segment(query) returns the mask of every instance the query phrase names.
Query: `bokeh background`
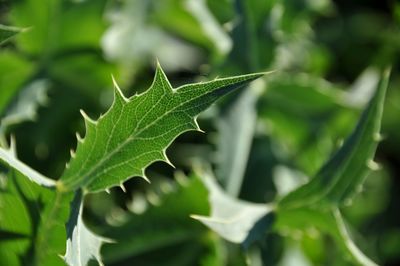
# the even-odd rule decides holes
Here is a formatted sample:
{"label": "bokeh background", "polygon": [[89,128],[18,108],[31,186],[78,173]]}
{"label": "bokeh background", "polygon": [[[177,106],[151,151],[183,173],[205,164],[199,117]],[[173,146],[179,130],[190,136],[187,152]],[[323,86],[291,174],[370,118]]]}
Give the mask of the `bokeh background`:
{"label": "bokeh background", "polygon": [[[400,3],[396,1],[269,0],[107,0],[0,0],[0,23],[27,29],[0,47],[0,133],[16,137],[19,159],[53,179],[59,177],[69,159],[69,150],[76,147],[75,132],[84,133],[83,119],[79,116],[79,109],[84,109],[93,119],[105,112],[112,102],[112,74],[127,97],[146,90],[152,82],[156,61],[159,60],[173,86],[225,76],[261,71],[278,70],[267,78],[238,93],[234,93],[200,116],[199,124],[207,133],[186,133],[175,141],[168,153],[177,170],[163,163],[155,163],[146,171],[153,184],[149,184],[136,177],[126,183],[127,193],[115,188],[109,193],[92,194],[86,202],[85,219],[93,230],[117,240],[120,244],[106,245],[102,250],[106,265],[243,265],[245,260],[238,247],[226,243],[199,223],[188,218],[189,213],[208,213],[207,193],[201,183],[191,177],[193,161],[201,160],[211,164],[222,187],[231,195],[251,202],[269,202],[314,174],[352,129],[372,90],[378,82],[380,69],[390,65],[392,71],[382,125],[385,140],[379,146],[376,159],[382,166],[381,170],[370,175],[362,191],[351,204],[342,208],[354,232],[355,240],[367,254],[384,265],[399,265],[400,261],[400,89],[399,63],[400,53]],[[322,234],[295,232],[285,237],[278,234],[269,234],[258,254],[263,265],[347,265],[338,253],[332,240]]]}

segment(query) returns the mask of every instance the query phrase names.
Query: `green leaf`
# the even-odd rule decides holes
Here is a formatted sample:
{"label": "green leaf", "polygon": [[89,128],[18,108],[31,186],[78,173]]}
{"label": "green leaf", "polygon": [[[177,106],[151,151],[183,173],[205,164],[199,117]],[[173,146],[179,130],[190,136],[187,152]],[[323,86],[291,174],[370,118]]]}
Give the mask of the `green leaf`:
{"label": "green leaf", "polygon": [[25,30],[17,27],[8,26],[0,24],[0,45],[4,44],[6,42],[11,38],[17,34],[24,31]]}
{"label": "green leaf", "polygon": [[32,74],[34,70],[34,66],[32,62],[17,54],[9,51],[0,51],[0,73],[2,73],[0,77],[0,114],[2,114],[12,98],[16,93],[28,79]]}
{"label": "green leaf", "polygon": [[14,2],[10,11],[9,16],[12,24],[21,27],[31,27],[33,28],[24,34],[20,34],[16,39],[16,44],[18,48],[26,53],[34,55],[40,55],[45,57],[56,52],[60,52],[67,49],[95,48],[99,48],[99,42],[105,25],[102,21],[103,12],[106,1],[102,0],[96,1],[80,1],[79,3],[75,1],[45,0],[39,6],[35,0],[28,0]]}
{"label": "green leaf", "polygon": [[196,121],[197,115],[222,96],[236,88],[240,87],[265,74],[261,73],[239,76],[183,86],[177,89],[173,89],[159,65],[158,65],[153,83],[148,91],[140,95],[136,95],[129,99],[125,98],[116,84],[113,104],[106,114],[102,115],[97,122],[84,115],[86,127],[86,135],[84,139],[78,138],[79,142],[76,153],[73,157],[58,184],[62,190],[71,191],[81,188],[89,192],[101,191],[120,184],[131,176],[140,176],[145,177],[144,171],[147,166],[156,161],[168,161],[164,151],[179,134],[191,130],[200,130]]}
{"label": "green leaf", "polygon": [[350,136],[346,140],[342,146],[320,170],[312,180],[289,194],[280,200],[279,205],[280,208],[292,208],[304,206],[318,203],[320,207],[322,202],[335,205],[340,204],[351,199],[363,183],[369,169],[375,170],[376,166],[373,160],[378,141],[381,139],[379,134],[384,102],[390,71],[386,70],[383,75],[376,91],[362,115],[356,127]]}
{"label": "green leaf", "polygon": [[277,219],[273,229],[290,236],[293,232],[293,235],[299,235],[299,230],[305,233],[316,229],[331,236],[344,255],[344,259],[357,265],[370,266],[376,266],[376,264],[370,259],[356,246],[351,237],[348,229],[338,208],[335,208],[324,210],[306,207],[300,207],[302,208],[278,210],[277,215]]}
{"label": "green leaf", "polygon": [[70,215],[67,225],[67,240],[66,253],[64,257],[64,261],[69,265],[87,265],[91,259],[95,259],[101,266],[102,264],[100,254],[100,250],[101,246],[104,242],[108,242],[109,240],[98,236],[91,232],[85,225],[83,221],[82,214],[83,208],[82,191],[77,191],[73,200],[71,204],[71,208]]}
{"label": "green leaf", "polygon": [[[67,216],[68,197],[63,196],[66,201],[62,202],[61,197],[51,190],[32,182],[22,174],[10,169],[6,177],[4,191],[0,191],[0,230],[14,236],[13,238],[0,240],[0,264],[9,265],[37,265],[50,266],[63,265],[62,260],[57,255],[62,253],[65,243],[65,229],[64,224],[66,220]],[[15,236],[24,236],[17,238]]]}
{"label": "green leaf", "polygon": [[[14,171],[11,170],[6,173],[1,173],[0,177],[2,185],[0,193],[0,229],[1,233],[0,244],[0,265],[19,265],[27,256],[28,251],[31,245],[31,240],[34,234],[35,228],[38,222],[38,218],[37,211],[41,209],[40,205],[38,201],[40,193],[40,188],[33,186],[29,180]],[[10,236],[25,236],[20,238],[15,237],[5,238],[3,232]]]}

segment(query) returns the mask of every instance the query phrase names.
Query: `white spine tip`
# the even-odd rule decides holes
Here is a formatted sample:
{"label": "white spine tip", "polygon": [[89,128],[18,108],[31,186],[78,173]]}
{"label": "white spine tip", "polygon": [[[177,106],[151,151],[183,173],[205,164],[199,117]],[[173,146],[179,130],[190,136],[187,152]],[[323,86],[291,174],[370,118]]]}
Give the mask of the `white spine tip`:
{"label": "white spine tip", "polygon": [[377,163],[371,159],[372,160],[368,160],[367,162],[367,166],[370,170],[375,171],[379,170],[380,168],[381,170],[381,166]]}
{"label": "white spine tip", "polygon": [[126,188],[122,182],[120,185],[120,187],[125,194],[127,192]]}
{"label": "white spine tip", "polygon": [[148,183],[151,184],[151,182],[148,177],[144,174],[142,174],[142,178]]}
{"label": "white spine tip", "polygon": [[165,153],[164,151],[163,158],[164,162],[165,162],[173,168],[176,169],[175,165],[171,162]]}
{"label": "white spine tip", "polygon": [[65,166],[66,169],[69,169],[70,166],[69,163],[66,163]]}
{"label": "white spine tip", "polygon": [[113,75],[110,77],[112,77],[113,85],[115,89],[115,93],[117,94],[116,97],[118,97],[124,101],[125,102],[129,101],[127,100],[129,99],[126,99],[115,79]]}
{"label": "white spine tip", "polygon": [[87,115],[84,110],[80,109],[80,112],[83,117],[85,120],[90,122],[91,123],[95,124],[96,122]]}
{"label": "white spine tip", "polygon": [[76,155],[74,150],[70,149],[70,154],[71,158],[75,158],[75,154]]}
{"label": "white spine tip", "polygon": [[76,138],[79,143],[83,143],[83,139],[78,132],[77,134],[76,132]]}
{"label": "white spine tip", "polygon": [[110,194],[110,190],[109,189],[105,189],[106,193]]}

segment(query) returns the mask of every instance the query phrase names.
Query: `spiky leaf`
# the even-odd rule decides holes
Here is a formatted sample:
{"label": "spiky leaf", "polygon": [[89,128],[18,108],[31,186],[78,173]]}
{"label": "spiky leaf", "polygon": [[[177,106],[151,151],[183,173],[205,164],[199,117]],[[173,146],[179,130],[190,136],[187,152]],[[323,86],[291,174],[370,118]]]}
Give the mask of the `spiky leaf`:
{"label": "spiky leaf", "polygon": [[369,169],[373,169],[377,167],[373,161],[375,152],[380,136],[380,127],[384,100],[389,78],[389,69],[383,75],[378,87],[375,93],[362,115],[356,127],[353,132],[347,139],[342,146],[333,156],[321,169],[311,181],[300,187],[282,199],[279,204],[281,208],[289,208],[305,206],[323,201],[334,205],[343,203],[352,197],[353,195],[362,184]]}
{"label": "spiky leaf", "polygon": [[82,195],[82,191],[77,191],[73,200],[71,204],[71,211],[69,219],[67,225],[67,240],[66,253],[64,257],[65,262],[69,265],[87,265],[92,258],[98,261],[101,266],[102,264],[100,254],[100,249],[102,244],[108,240],[96,235],[89,230],[85,225],[82,218],[83,204]]}
{"label": "spiky leaf", "polygon": [[65,190],[69,191],[81,188],[90,192],[100,191],[119,184],[133,176],[145,176],[144,171],[147,166],[155,161],[168,161],[164,151],[176,137],[186,131],[193,130],[199,130],[195,117],[223,95],[259,77],[264,74],[252,74],[221,79],[217,79],[209,82],[188,85],[173,89],[159,65],[153,83],[149,90],[140,95],[136,95],[129,99],[125,98],[116,85],[114,102],[106,114],[100,117],[98,121],[94,121],[85,115],[86,135],[84,139],[79,141],[76,154],[61,178],[59,185]]}

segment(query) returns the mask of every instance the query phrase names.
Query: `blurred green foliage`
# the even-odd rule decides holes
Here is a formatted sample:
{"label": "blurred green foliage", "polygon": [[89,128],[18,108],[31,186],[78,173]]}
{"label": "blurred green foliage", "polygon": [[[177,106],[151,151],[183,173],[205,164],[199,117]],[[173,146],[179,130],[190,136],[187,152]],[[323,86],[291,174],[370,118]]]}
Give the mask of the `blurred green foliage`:
{"label": "blurred green foliage", "polygon": [[[355,242],[375,260],[384,265],[397,265],[400,261],[400,215],[397,208],[400,203],[400,136],[399,132],[400,92],[399,60],[400,56],[400,4],[395,1],[262,0],[145,0],[44,0],[39,4],[33,0],[1,0],[0,5],[0,24],[26,30],[1,43],[0,54],[0,140],[3,146],[12,134],[17,140],[18,157],[38,171],[54,178],[59,177],[69,157],[69,150],[76,148],[75,131],[84,135],[84,126],[78,109],[85,109],[93,118],[108,108],[112,100],[112,73],[127,96],[142,92],[152,81],[156,59],[160,61],[175,87],[187,82],[258,71],[278,70],[271,80],[258,82],[241,92],[232,95],[202,115],[198,121],[207,134],[187,133],[176,140],[168,152],[177,170],[156,162],[147,171],[151,185],[136,178],[126,182],[127,193],[112,188],[110,195],[103,193],[90,195],[86,202],[84,216],[87,223],[96,232],[116,240],[116,244],[104,245],[102,252],[106,265],[243,265],[250,259],[254,265],[348,265],[347,261],[327,235],[311,230],[287,232],[287,239],[278,234],[268,234],[244,256],[240,251],[240,247],[227,243],[196,221],[189,218],[190,214],[206,214],[209,208],[206,188],[191,174],[193,161],[202,160],[212,165],[219,182],[231,196],[257,203],[268,203],[277,195],[283,195],[312,176],[339,146],[341,141],[352,129],[378,78],[377,70],[392,64],[392,73],[384,112],[382,132],[386,139],[378,146],[377,160],[383,167],[369,176],[362,191],[351,205],[341,208],[351,227]],[[15,241],[31,235],[35,218],[31,211],[41,206],[40,191],[27,186],[21,178],[10,184],[5,177],[11,173],[2,166],[0,177],[0,265],[16,265],[20,259],[16,254],[30,254],[28,244],[16,245]],[[14,223],[23,223],[24,230],[12,235],[3,234]],[[41,101],[26,92],[31,89],[47,93],[47,101]],[[35,115],[24,115],[26,108],[15,108],[22,104],[30,107]],[[15,255],[6,252],[9,246],[17,246]],[[19,123],[6,123],[16,113]],[[24,197],[18,198],[15,193],[24,193]]]}

